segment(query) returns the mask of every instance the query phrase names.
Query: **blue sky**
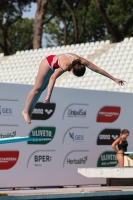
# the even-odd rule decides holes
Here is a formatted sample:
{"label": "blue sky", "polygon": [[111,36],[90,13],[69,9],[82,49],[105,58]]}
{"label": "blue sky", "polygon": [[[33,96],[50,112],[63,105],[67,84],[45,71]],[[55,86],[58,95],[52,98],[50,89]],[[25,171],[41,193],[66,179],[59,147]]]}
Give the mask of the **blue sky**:
{"label": "blue sky", "polygon": [[21,17],[26,18],[34,18],[35,16],[36,8],[36,6],[37,8],[36,3],[32,3],[31,6],[30,11],[28,12],[23,12],[23,16]]}

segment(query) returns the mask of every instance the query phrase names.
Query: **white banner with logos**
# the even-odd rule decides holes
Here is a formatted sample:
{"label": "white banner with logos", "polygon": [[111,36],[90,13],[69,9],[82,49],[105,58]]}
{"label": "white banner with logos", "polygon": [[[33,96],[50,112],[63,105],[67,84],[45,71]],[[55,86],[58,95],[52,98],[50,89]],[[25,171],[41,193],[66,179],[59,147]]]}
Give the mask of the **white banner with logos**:
{"label": "white banner with logos", "polygon": [[132,107],[133,98],[133,94],[127,93],[85,90],[81,89],[54,88],[50,104],[41,104],[46,95],[46,91],[44,91],[37,104],[33,112],[32,118],[32,122],[30,125],[26,124],[21,113],[25,105],[26,98],[32,86],[12,84],[1,84],[0,105],[0,139],[8,137],[25,136],[31,135],[34,136],[42,136],[51,137],[51,139],[46,141],[42,140],[18,143],[6,144],[0,144],[0,176],[1,178],[0,187],[17,187],[50,186],[75,185],[92,184],[104,184],[106,179],[89,179],[77,173],[77,168],[102,167],[116,167],[117,163],[114,152],[111,147],[111,143],[120,135],[120,130],[127,128],[131,133],[128,139],[128,150],[133,152],[132,145],[132,141],[133,137],[132,133],[133,105]]}

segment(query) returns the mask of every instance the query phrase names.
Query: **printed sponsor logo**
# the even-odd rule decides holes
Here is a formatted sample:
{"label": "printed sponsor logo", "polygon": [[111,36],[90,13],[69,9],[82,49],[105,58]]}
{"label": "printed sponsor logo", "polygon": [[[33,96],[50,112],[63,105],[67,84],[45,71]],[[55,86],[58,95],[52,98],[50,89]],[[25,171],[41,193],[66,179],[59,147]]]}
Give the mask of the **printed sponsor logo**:
{"label": "printed sponsor logo", "polygon": [[121,130],[119,129],[105,129],[102,131],[101,132],[98,136],[97,141],[97,145],[111,145],[114,141],[115,140],[119,137],[120,137]]}
{"label": "printed sponsor logo", "polygon": [[48,166],[49,168],[49,163],[53,162],[52,161],[53,156],[53,152],[55,152],[55,150],[40,150],[33,152],[29,158],[27,164],[27,168],[31,166],[39,167]]}
{"label": "printed sponsor logo", "polygon": [[73,132],[74,133],[69,132],[69,134],[70,138],[74,141],[72,142],[83,142],[84,140],[84,135],[77,135]]}
{"label": "printed sponsor logo", "polygon": [[31,119],[34,120],[46,120],[50,118],[54,113],[56,105],[55,103],[50,103],[46,104],[38,102],[35,107],[32,113],[32,115]]}
{"label": "printed sponsor logo", "polygon": [[111,123],[117,120],[120,114],[121,109],[120,107],[110,106],[106,106],[102,108],[98,113],[97,118],[97,122]]}
{"label": "printed sponsor logo", "polygon": [[11,168],[17,163],[19,155],[19,151],[0,151],[0,170],[7,170]]}
{"label": "printed sponsor logo", "polygon": [[97,163],[97,167],[115,167],[118,163],[117,159],[116,158],[116,153],[113,151],[107,151],[103,153],[102,153],[99,158]]}
{"label": "printed sponsor logo", "polygon": [[0,106],[0,115],[3,116],[13,116],[13,109],[8,107],[4,107]]}
{"label": "printed sponsor logo", "polygon": [[46,155],[34,155],[34,158],[35,166],[42,166],[42,163],[51,162],[52,160],[52,156]]}
{"label": "printed sponsor logo", "polygon": [[40,145],[42,144],[43,145],[47,144],[52,141],[55,135],[56,129],[55,127],[38,127],[34,128],[30,133],[29,136],[36,137],[44,137],[44,139],[41,139],[29,141],[26,143],[33,145],[39,144]]}
{"label": "printed sponsor logo", "polygon": [[89,151],[90,150],[76,150],[69,152],[65,157],[63,164],[63,167],[68,166],[74,165],[77,166],[77,165],[82,166],[84,167],[85,163],[86,165],[88,160],[88,155],[87,155]]}
{"label": "printed sponsor logo", "polygon": [[79,118],[86,118],[87,114],[88,105],[90,104],[78,104],[74,103],[76,104],[71,104],[68,106],[67,107],[64,112],[63,115],[63,120],[66,115],[66,117]]}
{"label": "printed sponsor logo", "polygon": [[75,159],[67,158],[66,163],[69,164],[86,164],[86,162],[88,158],[86,155],[85,157],[77,159],[73,158]]}
{"label": "printed sponsor logo", "polygon": [[0,133],[0,138],[6,138],[15,137],[16,135],[16,131],[12,131],[14,132],[3,134],[4,133]]}
{"label": "printed sponsor logo", "polygon": [[64,142],[68,144],[68,143],[73,142],[71,143],[75,142],[79,143],[80,142],[84,142],[86,137],[86,141],[87,139],[88,131],[89,127],[73,127],[69,129],[65,132],[63,139],[63,144]]}
{"label": "printed sponsor logo", "polygon": [[68,109],[68,113],[67,116],[70,117],[86,117],[86,110],[81,109],[77,110],[73,109]]}
{"label": "printed sponsor logo", "polygon": [[52,109],[48,110],[49,109],[45,109],[45,111],[48,115],[52,113],[54,111]]}

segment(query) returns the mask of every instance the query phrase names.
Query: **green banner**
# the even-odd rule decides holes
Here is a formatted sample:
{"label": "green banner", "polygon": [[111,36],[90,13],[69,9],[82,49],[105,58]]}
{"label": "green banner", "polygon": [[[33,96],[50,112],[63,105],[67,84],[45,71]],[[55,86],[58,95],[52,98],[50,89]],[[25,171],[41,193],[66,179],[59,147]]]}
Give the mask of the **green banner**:
{"label": "green banner", "polygon": [[97,163],[97,167],[115,167],[118,163],[117,159],[116,158],[116,153],[113,151],[107,151],[103,153],[102,153],[99,158]]}
{"label": "green banner", "polygon": [[33,141],[35,140],[31,141],[28,141],[27,144],[36,145],[36,144],[40,145],[44,145],[47,144],[52,141],[55,135],[56,129],[55,127],[37,127],[35,128],[30,132],[29,136],[36,137],[44,137],[44,139],[40,139]]}

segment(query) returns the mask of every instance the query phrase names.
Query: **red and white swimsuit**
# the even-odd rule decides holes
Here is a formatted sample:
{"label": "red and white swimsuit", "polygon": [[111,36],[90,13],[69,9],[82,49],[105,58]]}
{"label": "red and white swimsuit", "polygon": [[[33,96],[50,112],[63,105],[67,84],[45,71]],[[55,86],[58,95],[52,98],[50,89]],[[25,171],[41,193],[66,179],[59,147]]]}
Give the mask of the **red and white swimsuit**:
{"label": "red and white swimsuit", "polygon": [[[50,68],[53,70],[60,68],[64,71],[61,66],[60,67],[59,58],[63,55],[60,55],[56,61],[55,63],[54,61],[54,57],[57,55],[50,55],[46,57],[46,59],[48,63]],[[62,54],[65,55],[67,58],[68,56],[68,58],[70,61],[71,64],[76,58],[77,60],[77,58],[71,55],[66,53],[67,54]],[[72,61],[71,57],[74,58]]]}

